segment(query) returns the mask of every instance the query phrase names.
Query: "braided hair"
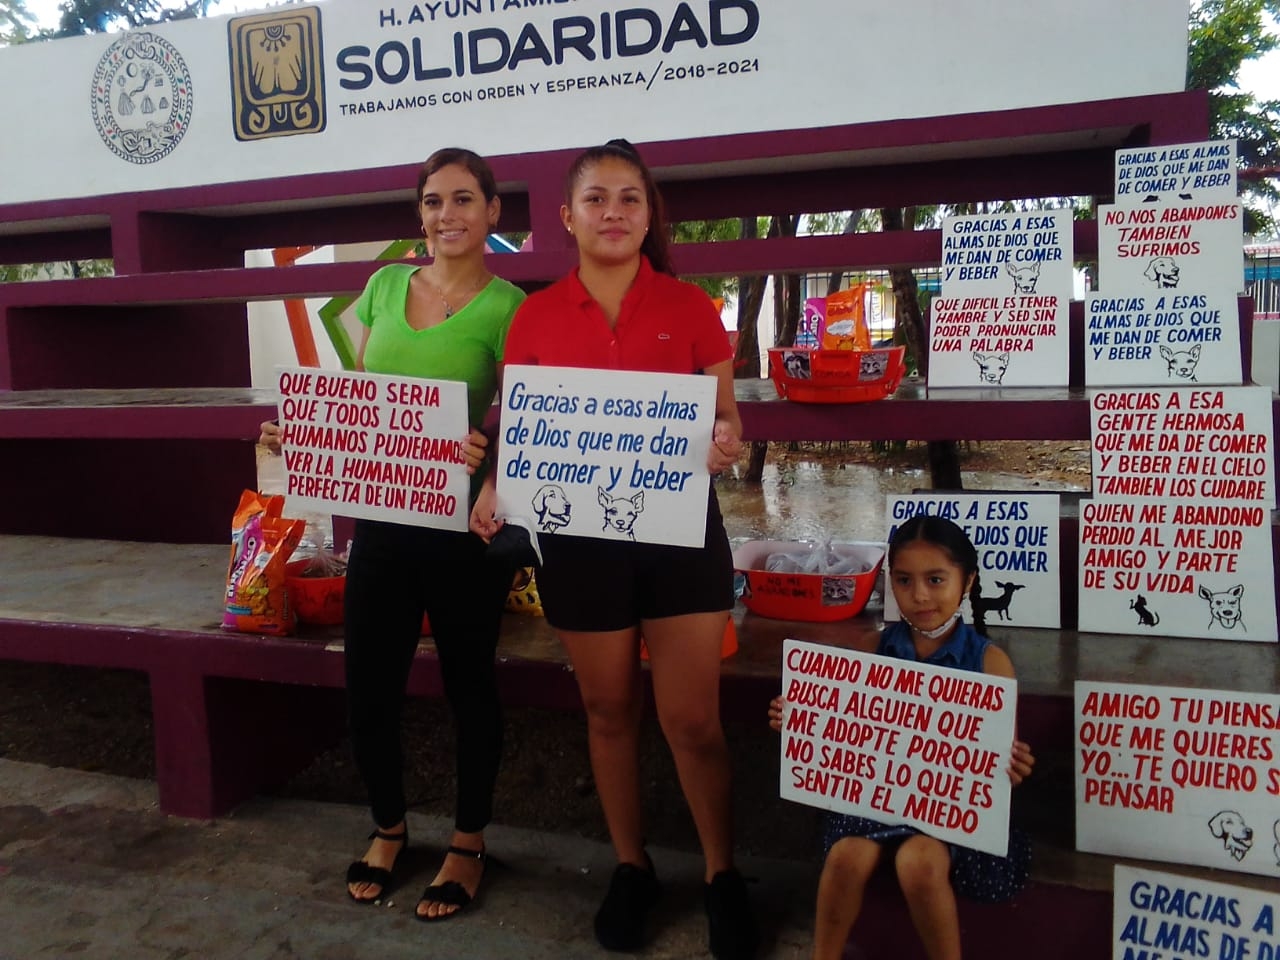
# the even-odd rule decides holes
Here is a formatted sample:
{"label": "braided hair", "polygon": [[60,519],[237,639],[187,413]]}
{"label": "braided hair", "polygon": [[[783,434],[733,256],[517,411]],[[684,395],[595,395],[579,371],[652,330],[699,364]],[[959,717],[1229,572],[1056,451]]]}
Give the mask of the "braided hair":
{"label": "braided hair", "polygon": [[979,634],[986,635],[985,613],[980,602],[981,594],[980,572],[976,548],[962,528],[951,520],[939,516],[927,514],[916,514],[898,527],[889,546],[888,559],[891,569],[898,550],[909,543],[918,541],[925,542],[943,549],[955,564],[961,568],[965,577],[972,575],[973,579],[969,592],[973,626]]}
{"label": "braided hair", "polygon": [[624,139],[614,139],[603,145],[590,148],[579,155],[570,166],[565,183],[565,203],[571,206],[573,191],[586,170],[603,160],[612,159],[625,162],[638,172],[644,185],[649,211],[649,226],[640,250],[656,272],[676,276],[669,249],[668,230],[665,220],[665,205],[652,174],[634,146]]}

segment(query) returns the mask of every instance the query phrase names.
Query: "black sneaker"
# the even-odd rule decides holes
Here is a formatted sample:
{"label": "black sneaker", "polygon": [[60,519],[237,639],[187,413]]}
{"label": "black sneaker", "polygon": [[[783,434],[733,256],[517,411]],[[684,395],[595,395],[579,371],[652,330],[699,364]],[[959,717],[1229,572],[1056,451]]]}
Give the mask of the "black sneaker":
{"label": "black sneaker", "polygon": [[710,883],[705,885],[705,904],[708,920],[710,952],[718,960],[751,960],[755,955],[758,945],[758,931],[755,916],[743,878],[736,868],[716,873]]}
{"label": "black sneaker", "polygon": [[658,899],[661,888],[647,854],[648,869],[625,863],[618,865],[613,873],[608,892],[595,917],[594,928],[599,945],[610,951],[631,952],[637,950],[643,945],[644,921],[648,911]]}

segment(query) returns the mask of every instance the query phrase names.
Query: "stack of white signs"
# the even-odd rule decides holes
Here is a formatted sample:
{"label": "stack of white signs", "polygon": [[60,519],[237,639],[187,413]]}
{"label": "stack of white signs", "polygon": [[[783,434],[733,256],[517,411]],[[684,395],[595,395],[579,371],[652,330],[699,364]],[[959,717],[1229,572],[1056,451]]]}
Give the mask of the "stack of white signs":
{"label": "stack of white signs", "polygon": [[928,388],[940,387],[1065,386],[1068,382],[1068,307],[1072,290],[1073,253],[1072,212],[1068,209],[950,217],[944,220],[941,294],[931,303]]}
{"label": "stack of white signs", "polygon": [[1276,503],[1271,398],[1269,389],[1242,385],[1237,295],[1243,285],[1242,207],[1236,196],[1234,141],[1121,150],[1116,155],[1116,205],[1099,207],[1099,292],[1086,303],[1086,377],[1090,390],[1094,499],[1080,504],[1080,630],[1267,641],[1277,640],[1270,514]]}

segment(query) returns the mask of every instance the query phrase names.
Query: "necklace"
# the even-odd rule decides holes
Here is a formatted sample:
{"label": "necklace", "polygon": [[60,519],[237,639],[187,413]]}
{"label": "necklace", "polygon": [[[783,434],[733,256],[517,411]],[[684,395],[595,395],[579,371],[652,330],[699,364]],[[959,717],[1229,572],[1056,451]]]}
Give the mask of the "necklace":
{"label": "necklace", "polygon": [[[469,286],[464,288],[462,292],[454,295],[454,300],[459,304],[457,309],[464,307],[475,294],[479,290],[489,281],[490,277],[487,271],[483,271],[477,281]],[[453,316],[456,310],[445,293],[444,286],[430,279],[429,284],[436,293],[444,308],[444,317],[447,319]]]}

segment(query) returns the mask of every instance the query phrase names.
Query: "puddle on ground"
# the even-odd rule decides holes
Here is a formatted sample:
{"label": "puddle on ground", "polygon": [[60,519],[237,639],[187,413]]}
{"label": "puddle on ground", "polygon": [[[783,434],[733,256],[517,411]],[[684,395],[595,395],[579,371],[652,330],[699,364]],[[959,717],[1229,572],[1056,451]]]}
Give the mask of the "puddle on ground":
{"label": "puddle on ground", "polygon": [[[784,464],[767,464],[760,484],[748,483],[728,475],[717,482],[717,493],[730,539],[830,539],[840,542],[855,540],[884,540],[888,530],[885,520],[886,495],[928,491],[929,479],[926,471],[859,464],[834,465],[827,463],[795,461]],[[967,491],[989,490],[1047,492],[1081,491],[1082,487],[1000,473],[962,472],[962,481]]]}
{"label": "puddle on ground", "polygon": [[[929,484],[927,471],[861,464],[836,464],[795,460],[783,464],[771,463],[766,465],[761,483],[746,483],[735,475],[719,478],[716,487],[728,535],[733,540],[762,539],[830,539],[841,542],[884,539],[888,530],[885,520],[885,495],[927,491]],[[1080,491],[1083,487],[1003,473],[962,472],[962,481],[967,490],[1055,492]],[[259,457],[259,489],[266,493],[284,492],[285,484],[282,458],[262,453]],[[317,544],[333,545],[329,515],[304,515],[309,524],[301,555],[313,552]]]}

